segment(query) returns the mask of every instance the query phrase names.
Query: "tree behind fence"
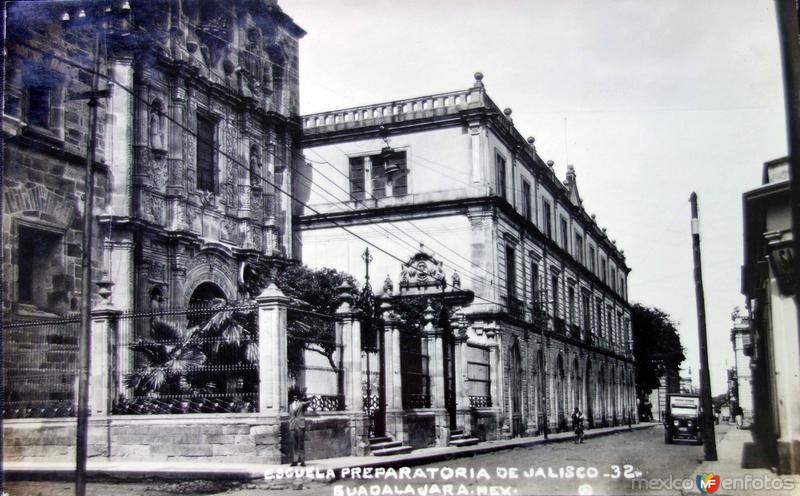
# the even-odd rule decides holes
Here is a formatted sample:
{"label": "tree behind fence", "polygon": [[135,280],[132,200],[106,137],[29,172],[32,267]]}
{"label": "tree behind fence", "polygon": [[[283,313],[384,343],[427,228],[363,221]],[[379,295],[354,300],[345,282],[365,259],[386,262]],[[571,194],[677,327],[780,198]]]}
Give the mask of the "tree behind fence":
{"label": "tree behind fence", "polygon": [[115,345],[115,397],[112,413],[117,414],[240,413],[255,412],[258,407],[258,330],[256,305],[231,304],[221,301],[210,305],[196,306],[189,309],[165,310],[148,313],[124,312],[118,319],[118,341]]}

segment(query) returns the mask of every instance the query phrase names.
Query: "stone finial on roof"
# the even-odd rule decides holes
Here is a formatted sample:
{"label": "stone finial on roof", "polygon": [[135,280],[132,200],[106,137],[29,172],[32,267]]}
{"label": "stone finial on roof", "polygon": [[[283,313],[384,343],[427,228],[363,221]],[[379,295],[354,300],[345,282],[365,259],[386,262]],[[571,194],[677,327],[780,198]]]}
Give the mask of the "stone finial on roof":
{"label": "stone finial on roof", "polygon": [[482,81],[484,76],[483,73],[479,71],[474,73],[474,77],[475,81],[473,87],[478,88],[482,88],[485,86],[484,85]]}

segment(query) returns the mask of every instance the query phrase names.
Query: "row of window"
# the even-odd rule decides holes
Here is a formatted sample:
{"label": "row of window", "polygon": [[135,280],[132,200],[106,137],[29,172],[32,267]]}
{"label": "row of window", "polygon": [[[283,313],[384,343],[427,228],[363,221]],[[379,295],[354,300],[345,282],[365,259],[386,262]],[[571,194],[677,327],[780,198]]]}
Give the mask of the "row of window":
{"label": "row of window", "polygon": [[[196,156],[196,190],[218,193],[217,164],[217,132],[218,120],[209,115],[198,112],[196,116],[197,125]],[[57,111],[63,96],[63,88],[56,86],[27,86],[23,109],[27,125],[60,134],[59,124],[61,120]],[[164,153],[166,149],[164,118],[161,103],[157,100],[152,103],[150,117],[148,121],[148,144],[154,152]],[[395,189],[398,194],[404,194],[404,176]],[[251,164],[251,174],[259,174]],[[278,154],[283,153],[282,147],[278,145]]]}
{"label": "row of window", "polygon": [[[595,296],[595,307],[591,306],[591,295],[587,292],[582,292],[580,303],[582,320],[579,322],[575,286],[570,284],[567,288],[567,293],[564,308],[566,315],[562,315],[560,303],[561,299],[560,290],[560,277],[558,273],[551,274],[551,280],[549,285],[551,298],[547,300],[547,289],[541,290],[539,263],[533,262],[531,266],[531,282],[532,294],[531,303],[534,308],[538,306],[549,309],[552,317],[559,319],[566,317],[569,324],[579,326],[586,330],[593,329],[598,336],[609,339],[613,343],[621,343],[630,339],[629,320],[623,318],[622,312],[614,310],[614,306],[608,305],[605,314],[603,310],[603,299]],[[506,289],[509,303],[517,301],[517,284],[516,251],[513,246],[506,246]],[[591,322],[597,323],[594,327]]]}
{"label": "row of window", "polygon": [[[606,258],[601,255],[599,268],[597,262],[597,249],[589,244],[587,253],[583,235],[578,232],[574,232],[574,242],[572,252],[570,248],[570,231],[568,218],[563,215],[559,215],[558,238],[554,232],[553,223],[554,218],[552,204],[548,199],[542,198],[542,221],[541,230],[547,237],[556,241],[563,250],[571,252],[579,263],[586,266],[614,291],[624,298],[625,294],[625,280],[622,274],[618,275],[615,267],[608,267]],[[531,184],[527,179],[522,179],[522,215],[526,220],[535,223],[535,214],[532,208],[532,199],[533,197]],[[498,153],[495,160],[498,189],[498,194],[502,199],[507,199],[506,159]]]}

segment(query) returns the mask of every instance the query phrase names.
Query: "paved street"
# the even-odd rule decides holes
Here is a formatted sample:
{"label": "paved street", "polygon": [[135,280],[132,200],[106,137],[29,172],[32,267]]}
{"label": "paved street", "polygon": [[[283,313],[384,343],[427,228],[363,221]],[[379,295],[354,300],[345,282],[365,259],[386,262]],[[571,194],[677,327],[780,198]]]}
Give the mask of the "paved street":
{"label": "paved street", "polygon": [[[238,496],[291,495],[356,495],[385,494],[386,486],[391,487],[391,494],[438,494],[457,493],[460,488],[474,494],[538,494],[576,494],[580,492],[596,494],[637,494],[643,492],[624,476],[640,471],[640,478],[662,477],[671,474],[675,477],[690,477],[698,465],[698,458],[702,456],[702,448],[694,445],[664,445],[661,428],[654,428],[589,439],[583,446],[568,442],[501,451],[467,458],[460,458],[411,468],[409,474],[398,473],[398,478],[408,474],[411,478],[395,479],[389,474],[381,479],[342,480],[331,484],[320,481],[261,481],[247,484],[225,483],[169,483],[147,482],[132,484],[92,483],[89,494],[125,496],[139,494],[158,496],[173,494],[234,494]],[[70,495],[71,485],[63,483],[18,483],[7,483],[6,491],[12,496]],[[576,476],[586,470],[586,478],[580,479]],[[592,478],[590,467],[598,471]],[[517,478],[512,478],[513,470],[517,470]],[[570,466],[575,471],[571,477]],[[663,495],[671,492],[657,491]]]}
{"label": "paved street", "polygon": [[[689,443],[668,445],[663,444],[663,430],[659,427],[604,436],[589,440],[583,445],[566,442],[504,450],[407,468],[408,472],[386,472],[382,478],[364,479],[344,479],[332,483],[299,479],[263,480],[247,482],[215,481],[166,481],[152,480],[133,483],[91,482],[89,486],[89,496],[135,496],[209,495],[228,494],[234,496],[324,495],[329,496],[413,495],[422,496],[468,494],[472,495],[605,494],[699,494],[695,481],[695,475],[710,472],[719,475],[722,485],[715,495],[766,494],[777,496],[797,494],[800,483],[800,476],[777,476],[765,469],[740,469],[742,445],[750,440],[750,433],[728,425],[719,425],[716,429],[719,461],[700,464],[703,448]],[[64,482],[7,482],[5,492],[14,496],[72,496],[73,484]],[[767,491],[752,484],[756,479],[769,482],[773,488]],[[747,479],[752,482],[746,489],[730,485]],[[311,462],[307,468],[314,470],[323,465]],[[597,470],[597,475],[590,472],[589,467]],[[287,471],[292,467],[280,466]]]}
{"label": "paved street", "polygon": [[[389,486],[404,490],[408,483],[420,490],[415,494],[423,494],[425,484],[430,490],[435,483],[443,492],[449,484],[453,489],[453,494],[457,494],[459,485],[463,484],[473,495],[484,489],[489,494],[635,494],[641,492],[633,488],[631,480],[624,477],[625,465],[630,465],[630,471],[639,471],[642,478],[659,477],[667,474],[690,477],[702,453],[702,448],[688,444],[665,446],[661,429],[657,427],[641,431],[612,435],[590,440],[581,445],[568,442],[502,451],[426,465],[418,468],[440,470],[438,475],[424,479],[400,480],[342,481],[335,483],[343,488],[341,492],[314,483],[301,494],[355,495],[372,494],[370,486]],[[462,478],[446,478],[442,469],[462,468],[477,471],[482,468],[488,473],[489,479]],[[568,467],[574,467],[576,474],[581,469],[595,468],[598,472],[597,478],[588,479],[569,478]],[[237,496],[253,496],[271,493],[254,490],[237,491]],[[516,468],[518,479],[504,478],[504,471],[511,473]],[[548,468],[553,472],[548,476]],[[295,490],[292,494],[301,493]]]}

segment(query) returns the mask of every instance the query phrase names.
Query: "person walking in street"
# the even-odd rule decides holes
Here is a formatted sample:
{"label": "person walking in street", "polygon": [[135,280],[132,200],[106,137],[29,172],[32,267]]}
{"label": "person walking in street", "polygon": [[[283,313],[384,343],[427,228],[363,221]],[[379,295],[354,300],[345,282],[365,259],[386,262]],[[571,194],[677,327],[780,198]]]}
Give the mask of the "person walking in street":
{"label": "person walking in street", "polygon": [[291,466],[305,466],[305,450],[304,446],[305,430],[305,410],[309,404],[299,393],[293,395],[293,400],[289,406],[289,422],[290,436],[292,448],[292,461]]}
{"label": "person walking in street", "polygon": [[572,426],[575,433],[575,444],[582,444],[584,436],[584,417],[582,413],[578,407],[575,407],[574,411],[572,415]]}

